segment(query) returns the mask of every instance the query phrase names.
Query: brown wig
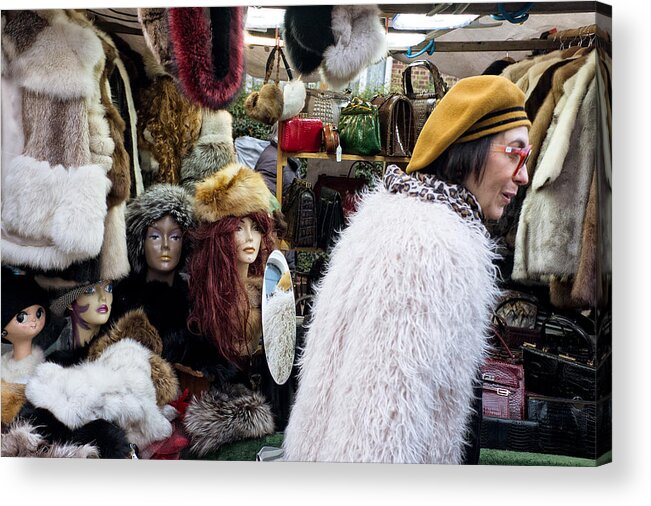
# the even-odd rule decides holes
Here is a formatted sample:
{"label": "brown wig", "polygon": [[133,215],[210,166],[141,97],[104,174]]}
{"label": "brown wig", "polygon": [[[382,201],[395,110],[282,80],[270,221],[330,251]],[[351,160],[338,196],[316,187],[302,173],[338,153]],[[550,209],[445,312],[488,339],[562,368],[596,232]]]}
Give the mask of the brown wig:
{"label": "brown wig", "polygon": [[432,162],[419,172],[435,175],[441,179],[450,183],[459,184],[463,184],[467,177],[474,173],[479,183],[483,179],[484,171],[491,144],[497,134],[495,134],[469,142],[452,144]]}
{"label": "brown wig", "polygon": [[[190,256],[188,263],[189,285],[189,294],[193,304],[188,320],[188,327],[194,333],[209,337],[222,355],[240,368],[245,364],[245,357],[242,357],[240,350],[249,348],[247,337],[247,323],[251,309],[245,285],[238,275],[235,233],[242,217],[229,216],[212,223],[206,223],[189,232],[196,252]],[[260,249],[257,259],[249,268],[249,277],[262,276],[268,256],[275,246],[274,221],[266,212],[257,212],[248,215],[259,227],[262,234]]]}
{"label": "brown wig", "polygon": [[[138,142],[146,149],[150,151],[159,164],[156,180],[162,183],[179,184],[179,177],[182,158],[186,156],[199,137],[202,119],[200,107],[190,102],[178,89],[170,76],[161,76],[149,87],[142,91],[141,104],[138,114]],[[148,142],[144,137],[143,133],[146,128],[151,135],[153,142]]]}

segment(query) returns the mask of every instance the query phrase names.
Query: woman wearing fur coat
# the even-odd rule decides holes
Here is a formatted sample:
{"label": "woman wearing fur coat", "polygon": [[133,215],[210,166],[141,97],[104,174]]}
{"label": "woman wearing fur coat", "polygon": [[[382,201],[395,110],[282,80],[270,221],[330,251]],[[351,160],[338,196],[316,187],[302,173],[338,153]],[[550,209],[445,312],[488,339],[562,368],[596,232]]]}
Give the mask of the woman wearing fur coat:
{"label": "woman wearing fur coat", "polygon": [[495,249],[482,221],[497,219],[528,178],[525,161],[530,150],[528,131],[531,125],[524,110],[524,94],[507,79],[496,76],[479,76],[460,80],[438,104],[423,128],[406,171],[389,165],[379,189],[365,195],[348,228],[341,233],[314,301],[313,316],[300,360],[299,387],[282,444],[286,461],[306,461],[458,464],[475,460],[464,455],[471,440],[469,424],[477,410],[474,386],[486,352],[490,317],[497,295]]}

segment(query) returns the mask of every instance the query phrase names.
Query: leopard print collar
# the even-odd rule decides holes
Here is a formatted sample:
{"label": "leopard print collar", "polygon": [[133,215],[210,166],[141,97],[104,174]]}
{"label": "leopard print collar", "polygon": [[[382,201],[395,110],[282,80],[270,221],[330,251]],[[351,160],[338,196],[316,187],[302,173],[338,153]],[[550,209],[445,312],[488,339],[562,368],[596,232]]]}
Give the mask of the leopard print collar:
{"label": "leopard print collar", "polygon": [[479,204],[474,195],[462,185],[447,183],[433,175],[416,172],[408,175],[395,165],[389,165],[386,170],[383,181],[385,187],[389,192],[409,195],[424,201],[440,202],[446,205],[462,218],[483,226],[483,214]]}

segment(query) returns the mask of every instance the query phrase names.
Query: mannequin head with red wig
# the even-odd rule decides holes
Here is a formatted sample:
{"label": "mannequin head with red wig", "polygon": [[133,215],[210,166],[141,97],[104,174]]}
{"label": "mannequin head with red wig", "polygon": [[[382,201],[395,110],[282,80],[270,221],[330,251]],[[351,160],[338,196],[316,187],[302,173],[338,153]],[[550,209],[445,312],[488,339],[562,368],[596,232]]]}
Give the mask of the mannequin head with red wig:
{"label": "mannequin head with red wig", "polygon": [[207,337],[213,342],[223,356],[238,366],[243,365],[253,351],[247,338],[248,332],[247,326],[251,309],[247,288],[247,279],[262,276],[268,256],[275,247],[274,221],[269,212],[270,194],[261,176],[250,169],[233,163],[197,185],[195,199],[195,210],[201,224],[190,233],[193,245],[193,252],[188,261],[189,289],[192,308],[188,320],[188,325],[192,331]]}

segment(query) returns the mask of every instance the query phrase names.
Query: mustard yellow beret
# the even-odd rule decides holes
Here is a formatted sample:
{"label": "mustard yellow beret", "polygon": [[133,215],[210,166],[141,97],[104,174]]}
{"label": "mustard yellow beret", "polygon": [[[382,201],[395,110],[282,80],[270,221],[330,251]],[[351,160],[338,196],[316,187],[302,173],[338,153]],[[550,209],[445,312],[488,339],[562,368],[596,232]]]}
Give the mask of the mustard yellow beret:
{"label": "mustard yellow beret", "polygon": [[503,76],[484,75],[460,79],[436,106],[427,120],[416,142],[410,162],[405,172],[410,173],[425,168],[453,144],[467,142],[520,126],[530,128],[531,124],[524,109],[525,95],[517,86]]}

